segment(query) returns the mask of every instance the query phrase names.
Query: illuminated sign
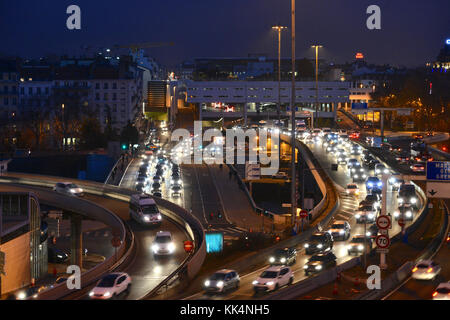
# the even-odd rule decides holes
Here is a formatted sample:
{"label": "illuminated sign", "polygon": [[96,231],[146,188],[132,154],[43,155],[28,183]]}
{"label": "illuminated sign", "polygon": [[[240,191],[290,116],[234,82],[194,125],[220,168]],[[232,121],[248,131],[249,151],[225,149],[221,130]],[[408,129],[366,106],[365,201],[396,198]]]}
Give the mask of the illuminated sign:
{"label": "illuminated sign", "polygon": [[363,59],[364,57],[365,56],[361,53],[356,53],[355,58],[358,59]]}
{"label": "illuminated sign", "polygon": [[207,253],[213,253],[222,252],[223,250],[223,233],[214,233],[210,232],[212,233],[205,233],[206,249]]}
{"label": "illuminated sign", "polygon": [[446,44],[449,45],[450,45],[450,38],[448,39],[446,39]]}

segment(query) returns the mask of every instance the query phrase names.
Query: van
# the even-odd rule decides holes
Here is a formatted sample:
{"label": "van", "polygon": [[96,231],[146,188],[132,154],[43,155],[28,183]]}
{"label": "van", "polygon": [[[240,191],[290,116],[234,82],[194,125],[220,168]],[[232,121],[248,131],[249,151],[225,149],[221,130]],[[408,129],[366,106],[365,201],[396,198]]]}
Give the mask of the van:
{"label": "van", "polygon": [[129,210],[130,214],[130,218],[141,224],[146,225],[161,225],[162,221],[162,216],[153,198],[148,195],[143,193],[144,194],[136,194],[131,196]]}

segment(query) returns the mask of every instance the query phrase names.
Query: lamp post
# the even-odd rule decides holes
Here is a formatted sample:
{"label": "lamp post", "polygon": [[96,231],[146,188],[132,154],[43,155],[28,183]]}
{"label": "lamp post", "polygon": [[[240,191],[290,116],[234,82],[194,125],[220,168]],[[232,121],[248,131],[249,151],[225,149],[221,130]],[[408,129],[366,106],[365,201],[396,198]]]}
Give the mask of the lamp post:
{"label": "lamp post", "polygon": [[296,15],[295,8],[295,0],[291,0],[291,42],[292,52],[291,56],[292,70],[292,81],[291,104],[291,203],[292,225],[294,225],[296,217],[297,210],[296,187],[296,178],[295,157],[296,153],[295,142],[295,59],[295,19]]}
{"label": "lamp post", "polygon": [[315,124],[311,124],[313,128],[317,127],[317,123],[318,107],[318,64],[318,54],[319,48],[323,47],[320,45],[313,45],[312,48],[315,48],[315,70],[316,88],[316,96],[315,111],[314,118],[312,122],[312,123],[315,122]]}
{"label": "lamp post", "polygon": [[65,106],[66,105],[62,104],[62,117],[63,133],[63,151],[65,148],[66,140],[65,142],[66,130],[65,119],[64,114]]}
{"label": "lamp post", "polygon": [[278,119],[280,122],[281,118],[281,97],[280,93],[281,73],[281,34],[282,30],[284,30],[288,28],[279,24],[277,25],[272,27],[272,29],[277,31],[278,33],[278,100],[277,113]]}

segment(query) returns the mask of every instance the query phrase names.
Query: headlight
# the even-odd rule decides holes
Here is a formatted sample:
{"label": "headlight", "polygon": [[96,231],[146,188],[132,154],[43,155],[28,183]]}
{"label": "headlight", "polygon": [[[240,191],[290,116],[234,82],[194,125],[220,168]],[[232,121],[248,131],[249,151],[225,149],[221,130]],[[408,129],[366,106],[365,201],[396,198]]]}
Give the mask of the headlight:
{"label": "headlight", "polygon": [[360,219],[361,215],[360,214],[356,214],[355,217],[356,219]]}
{"label": "headlight", "polygon": [[369,182],[367,185],[370,187],[373,187],[373,183]]}
{"label": "headlight", "polygon": [[410,199],[410,202],[413,204],[415,204],[417,201],[418,200],[414,197]]}
{"label": "headlight", "polygon": [[339,234],[343,235],[341,234],[344,234],[344,230],[340,230],[339,233]]}
{"label": "headlight", "polygon": [[204,282],[204,286],[208,287],[210,285],[210,281],[208,280]]}
{"label": "headlight", "polygon": [[72,193],[73,193],[77,192],[73,189],[70,189],[71,194]]}
{"label": "headlight", "polygon": [[155,245],[152,245],[152,248],[153,252],[157,252],[159,250],[159,246],[157,244],[153,244]]}
{"label": "headlight", "polygon": [[63,258],[63,256],[58,254],[57,257],[59,258]]}
{"label": "headlight", "polygon": [[388,169],[384,169],[383,173],[384,172],[386,174],[390,173],[389,172],[389,170]]}
{"label": "headlight", "polygon": [[26,298],[26,294],[24,292],[20,292],[18,295],[18,299],[20,300],[24,300]]}
{"label": "headlight", "polygon": [[362,177],[365,178],[366,178],[366,174],[363,174]]}
{"label": "headlight", "polygon": [[272,281],[270,281],[266,283],[266,285],[271,286],[275,283]]}
{"label": "headlight", "polygon": [[358,245],[357,249],[358,247],[358,250],[362,251],[364,249],[363,245]]}
{"label": "headlight", "polygon": [[157,219],[160,220],[162,219],[162,216],[159,214],[158,213]]}
{"label": "headlight", "polygon": [[368,218],[371,219],[375,216],[372,214],[368,214]]}
{"label": "headlight", "polygon": [[377,168],[376,173],[379,173],[381,171],[378,169]]}
{"label": "headlight", "polygon": [[92,290],[89,294],[90,298],[91,297],[95,294],[94,293]]}
{"label": "headlight", "polygon": [[280,262],[281,260],[281,263],[285,263],[286,262],[286,258],[281,258]]}
{"label": "headlight", "polygon": [[309,247],[309,244],[304,244],[304,247],[307,248]]}
{"label": "headlight", "polygon": [[394,212],[394,217],[398,217],[399,216],[399,212]]}
{"label": "headlight", "polygon": [[378,182],[377,185],[379,187],[383,186],[382,185],[382,182]]}
{"label": "headlight", "polygon": [[308,267],[308,265],[304,265],[304,267],[302,268],[307,269]]}
{"label": "headlight", "polygon": [[412,215],[412,213],[413,212],[410,211],[406,212],[406,216],[409,217],[413,216]]}
{"label": "headlight", "polygon": [[144,221],[148,222],[149,220],[150,222],[150,218],[148,216],[144,216]]}
{"label": "headlight", "polygon": [[252,283],[253,285],[257,285],[258,283],[257,279],[256,281],[255,279]]}
{"label": "headlight", "polygon": [[398,203],[402,204],[404,201],[404,199],[402,198],[398,198]]}
{"label": "headlight", "polygon": [[220,288],[221,287],[223,287],[224,283],[223,281],[219,281],[216,286]]}
{"label": "headlight", "polygon": [[321,270],[322,268],[322,266],[320,265],[318,265],[314,268],[317,270]]}
{"label": "headlight", "polygon": [[109,292],[110,291],[104,293],[105,298],[106,297],[108,297],[112,294]]}
{"label": "headlight", "polygon": [[274,257],[270,257],[269,262],[271,263],[275,262],[275,258]]}
{"label": "headlight", "polygon": [[318,244],[317,247],[318,249],[319,247],[319,249],[323,247],[323,245],[322,244]]}
{"label": "headlight", "polygon": [[358,178],[359,177],[356,173],[354,176],[354,178]]}
{"label": "headlight", "polygon": [[171,242],[168,246],[169,253],[170,252],[174,252],[175,248],[175,245],[172,243]]}
{"label": "headlight", "polygon": [[368,230],[366,233],[366,236],[371,236],[371,234]]}
{"label": "headlight", "polygon": [[353,247],[351,245],[347,245],[347,249],[351,249]]}

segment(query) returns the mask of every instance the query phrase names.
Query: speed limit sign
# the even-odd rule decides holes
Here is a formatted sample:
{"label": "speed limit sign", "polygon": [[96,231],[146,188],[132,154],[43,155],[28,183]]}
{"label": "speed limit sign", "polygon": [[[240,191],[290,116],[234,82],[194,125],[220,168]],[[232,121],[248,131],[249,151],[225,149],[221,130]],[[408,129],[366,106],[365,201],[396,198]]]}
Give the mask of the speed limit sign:
{"label": "speed limit sign", "polygon": [[390,240],[388,236],[384,235],[379,235],[376,237],[376,241],[375,241],[378,248],[382,248],[383,249],[388,248],[390,244]]}

